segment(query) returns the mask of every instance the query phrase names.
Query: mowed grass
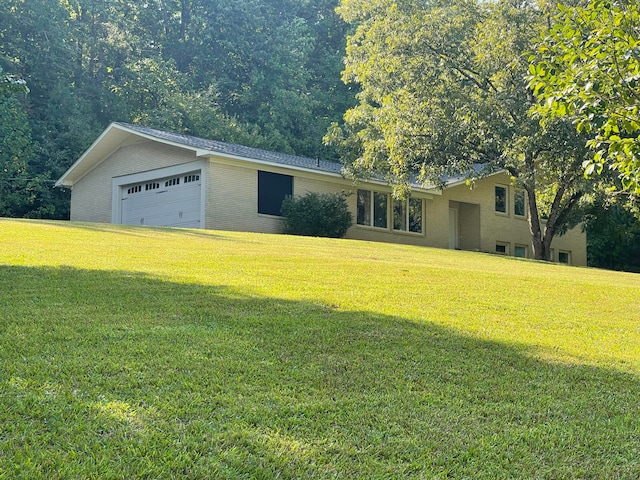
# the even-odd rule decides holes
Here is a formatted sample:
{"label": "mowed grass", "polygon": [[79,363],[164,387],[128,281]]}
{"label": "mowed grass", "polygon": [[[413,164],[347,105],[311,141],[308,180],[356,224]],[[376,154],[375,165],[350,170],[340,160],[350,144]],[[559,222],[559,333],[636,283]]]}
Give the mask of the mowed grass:
{"label": "mowed grass", "polygon": [[640,276],[519,260],[483,254],[351,241],[212,231],[157,229],[57,222],[0,220],[0,479],[236,478],[241,479],[301,478],[550,479],[640,479]]}

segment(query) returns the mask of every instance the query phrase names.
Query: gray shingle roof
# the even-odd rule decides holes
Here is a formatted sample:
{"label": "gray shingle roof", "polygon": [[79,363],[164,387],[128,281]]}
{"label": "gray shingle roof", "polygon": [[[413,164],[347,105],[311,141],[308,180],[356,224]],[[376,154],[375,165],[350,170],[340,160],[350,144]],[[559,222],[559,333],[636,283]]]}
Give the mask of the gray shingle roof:
{"label": "gray shingle roof", "polygon": [[268,162],[331,173],[341,174],[342,164],[328,161],[303,157],[281,153],[205,139],[183,134],[179,134],[126,123],[117,122],[116,124],[131,130],[156,138],[174,143],[205,150],[210,152],[236,156],[248,159]]}

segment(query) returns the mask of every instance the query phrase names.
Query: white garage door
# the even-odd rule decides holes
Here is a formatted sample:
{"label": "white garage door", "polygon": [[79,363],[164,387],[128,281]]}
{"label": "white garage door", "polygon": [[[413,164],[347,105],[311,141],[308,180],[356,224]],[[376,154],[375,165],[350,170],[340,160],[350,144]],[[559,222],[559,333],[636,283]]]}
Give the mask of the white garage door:
{"label": "white garage door", "polygon": [[200,228],[201,208],[201,171],[194,171],[189,173],[160,178],[153,180],[121,186],[121,223],[131,225],[162,226],[170,226],[190,228]]}

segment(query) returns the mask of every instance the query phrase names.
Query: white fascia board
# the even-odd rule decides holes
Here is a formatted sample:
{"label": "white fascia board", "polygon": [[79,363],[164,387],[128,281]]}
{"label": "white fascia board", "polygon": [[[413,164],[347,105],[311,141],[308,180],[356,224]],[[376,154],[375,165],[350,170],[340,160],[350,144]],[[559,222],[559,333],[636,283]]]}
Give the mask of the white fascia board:
{"label": "white fascia board", "polygon": [[[55,184],[54,187],[63,186],[72,187],[74,183],[88,173],[96,166],[92,163],[98,163],[108,157],[121,146],[122,142],[117,142],[113,147],[100,153],[97,158],[91,158],[101,144],[107,141],[109,135],[112,135],[114,130],[118,131],[151,141],[157,142],[183,149],[194,151],[198,157],[206,155],[207,151],[193,147],[177,142],[170,141],[140,132],[114,122],[109,125],[105,130],[92,144],[74,164],[65,172]],[[72,174],[76,171],[82,166],[86,167],[80,170],[80,174],[74,179]],[[87,162],[90,163],[85,166]]]}
{"label": "white fascia board", "polygon": [[83,164],[90,155],[95,149],[97,145],[101,143],[106,136],[110,133],[112,129],[121,127],[112,122],[102,133],[80,157],[77,161],[72,164],[56,182],[53,187],[65,186],[72,187],[74,183],[74,181],[68,179],[71,173],[77,169],[79,165]]}

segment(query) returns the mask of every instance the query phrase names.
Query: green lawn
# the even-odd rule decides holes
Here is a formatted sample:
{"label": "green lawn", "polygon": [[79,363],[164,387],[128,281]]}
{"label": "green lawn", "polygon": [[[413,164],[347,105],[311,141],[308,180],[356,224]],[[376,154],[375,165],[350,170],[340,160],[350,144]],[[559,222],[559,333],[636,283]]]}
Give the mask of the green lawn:
{"label": "green lawn", "polygon": [[636,479],[640,477],[640,276],[533,262],[474,253],[350,241],[212,231],[150,229],[93,224],[0,220],[0,479],[257,478],[594,479]]}

